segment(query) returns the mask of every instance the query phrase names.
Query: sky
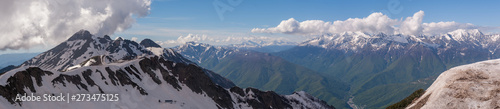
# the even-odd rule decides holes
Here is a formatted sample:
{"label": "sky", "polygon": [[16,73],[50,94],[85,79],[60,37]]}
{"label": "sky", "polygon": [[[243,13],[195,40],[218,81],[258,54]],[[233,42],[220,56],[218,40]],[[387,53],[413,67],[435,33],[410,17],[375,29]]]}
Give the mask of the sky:
{"label": "sky", "polygon": [[[3,27],[0,27],[0,36],[3,40],[0,45],[0,54],[19,52],[41,52],[51,48],[63,41],[71,35],[81,29],[85,29],[96,35],[110,34],[112,38],[119,37],[139,41],[145,38],[153,39],[164,47],[172,47],[190,41],[196,41],[215,45],[236,44],[248,40],[283,40],[295,42],[300,42],[318,35],[326,33],[339,33],[347,31],[380,32],[395,34],[417,35],[422,34],[431,35],[443,33],[457,29],[479,29],[484,33],[499,33],[500,1],[488,0],[483,1],[461,0],[448,1],[444,0],[152,0],[111,0],[107,1],[97,0],[77,0],[66,2],[47,0],[16,0],[16,1],[0,1],[0,13],[6,16],[0,16]],[[31,8],[21,8],[27,6]]]}

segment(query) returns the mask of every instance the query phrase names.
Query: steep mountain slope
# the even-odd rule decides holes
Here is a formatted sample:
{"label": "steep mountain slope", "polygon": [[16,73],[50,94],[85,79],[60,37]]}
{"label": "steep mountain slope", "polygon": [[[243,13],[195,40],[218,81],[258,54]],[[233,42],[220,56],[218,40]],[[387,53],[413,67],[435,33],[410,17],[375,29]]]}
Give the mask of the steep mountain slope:
{"label": "steep mountain slope", "polygon": [[295,91],[306,91],[312,95],[324,100],[338,108],[346,108],[348,107],[344,100],[342,100],[347,93],[348,87],[346,84],[334,79],[328,79],[316,72],[301,66],[294,64],[275,56],[273,56],[268,53],[263,53],[224,47],[217,47],[206,44],[191,43],[187,43],[176,48],[178,52],[184,55],[184,57],[190,57],[195,62],[199,62],[199,65],[212,70],[225,77],[235,82],[238,86],[245,87],[254,87],[265,90],[272,90],[282,94],[289,94]]}
{"label": "steep mountain slope", "polygon": [[[271,91],[265,92],[250,88],[242,89],[237,87],[227,86],[233,88],[224,88],[224,84],[231,86],[232,82],[217,75],[192,63],[170,49],[164,49],[141,45],[134,45],[138,43],[118,38],[112,42],[107,37],[108,43],[103,41],[95,46],[85,46],[89,43],[94,44],[104,38],[89,35],[87,31],[79,31],[68,40],[55,48],[41,54],[23,65],[0,76],[0,108],[107,108],[219,108],[334,108],[322,101],[303,92],[297,92],[291,95],[279,95]],[[15,101],[16,94],[34,93],[34,95],[66,93],[71,94],[118,94],[117,101],[108,102],[96,101],[44,102]],[[173,100],[173,103],[164,103],[163,100]],[[57,51],[65,51],[62,56]],[[97,56],[92,53],[103,53]],[[52,57],[55,55],[60,57]],[[70,42],[77,42],[81,44]]]}
{"label": "steep mountain slope", "polygon": [[[416,89],[428,87],[428,82],[417,85],[411,85],[412,82],[417,82],[423,79],[431,80],[436,77],[441,72],[454,66],[490,59],[498,58],[500,55],[497,50],[500,43],[498,39],[500,39],[499,35],[485,35],[477,30],[457,30],[446,34],[434,36],[410,36],[400,35],[372,34],[357,32],[347,32],[340,34],[333,34],[325,35],[303,42],[297,47],[284,51],[273,54],[294,63],[334,77],[338,77],[344,81],[351,84],[351,92],[354,96],[354,102],[359,105],[363,105],[373,108],[383,108],[402,99]],[[359,95],[383,95],[381,99],[374,100],[369,97],[362,96],[356,97]],[[406,91],[391,93],[385,93],[392,88],[401,88]]]}
{"label": "steep mountain slope", "polygon": [[500,59],[495,59],[497,60],[492,60],[474,63],[472,64],[455,67],[442,73],[430,87],[426,91],[420,98],[412,103],[408,108],[412,109],[417,108],[429,109],[444,108],[472,108],[489,109],[496,108],[500,107],[499,101],[500,89]]}

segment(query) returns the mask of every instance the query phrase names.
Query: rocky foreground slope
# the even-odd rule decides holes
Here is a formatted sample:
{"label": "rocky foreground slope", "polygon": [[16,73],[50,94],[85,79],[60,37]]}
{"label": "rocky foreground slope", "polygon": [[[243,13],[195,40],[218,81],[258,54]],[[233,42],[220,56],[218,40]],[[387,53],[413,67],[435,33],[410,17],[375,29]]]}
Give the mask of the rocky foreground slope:
{"label": "rocky foreground slope", "polygon": [[459,66],[446,71],[441,74],[436,80],[426,91],[420,98],[415,101],[407,108],[412,109],[443,109],[447,108],[460,109],[489,109],[500,108],[500,59],[495,59],[497,60],[492,60],[479,62],[467,65]]}

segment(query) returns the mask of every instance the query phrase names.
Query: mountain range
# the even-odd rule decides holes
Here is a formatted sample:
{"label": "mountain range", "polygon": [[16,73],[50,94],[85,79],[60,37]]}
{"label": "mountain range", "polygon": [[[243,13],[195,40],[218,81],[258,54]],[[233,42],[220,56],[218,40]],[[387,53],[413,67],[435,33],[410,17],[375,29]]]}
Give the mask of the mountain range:
{"label": "mountain range", "polygon": [[270,53],[264,53],[243,49],[239,49],[231,47],[212,46],[212,45],[200,43],[189,42],[174,49],[188,59],[203,67],[211,70],[233,81],[237,86],[246,87],[254,87],[259,89],[276,91],[277,93],[284,94],[290,94],[295,91],[306,91],[312,95],[328,102],[336,107],[348,107],[348,106],[343,99],[349,89],[348,85],[336,79],[328,78],[317,72],[307,68],[289,62],[279,57],[271,55]]}
{"label": "mountain range", "polygon": [[[2,74],[0,78],[0,108],[125,108],[335,108],[303,91],[294,92],[289,95],[280,95],[272,91],[263,91],[253,88],[238,88],[229,80],[209,70],[203,68],[188,60],[173,50],[159,47],[152,40],[144,40],[140,43],[120,38],[113,40],[108,36],[94,36],[87,31],[83,30],[76,33],[66,41],[51,49],[38,55],[22,64],[18,67]],[[72,94],[118,94],[119,100],[114,102],[86,101],[82,102],[40,102],[18,101],[14,100],[17,94],[32,93],[36,95],[65,93]],[[161,101],[165,101],[174,101],[168,104]]]}
{"label": "mountain range", "polygon": [[371,34],[359,32],[346,32],[339,34],[328,34],[312,39],[306,41],[291,49],[271,54],[281,57],[291,62],[330,76],[335,77],[351,85],[349,93],[352,94],[354,103],[362,107],[379,108],[383,108],[402,99],[417,89],[428,87],[433,80],[442,72],[457,65],[461,65],[485,60],[498,58],[500,54],[498,48],[500,44],[499,39],[500,35],[486,35],[477,30],[464,30],[460,29],[446,34],[432,36],[394,35],[389,35],[381,33],[377,34]]}
{"label": "mountain range", "polygon": [[[273,78],[295,78],[297,73],[288,72],[300,72],[306,75],[315,75],[330,82],[314,82],[301,85],[309,86],[315,83],[326,83],[321,85],[316,84],[313,86],[325,86],[337,91],[321,90],[319,94],[312,93],[312,95],[327,101],[338,108],[350,108],[347,102],[356,107],[375,108],[384,108],[402,99],[418,89],[424,89],[430,86],[437,76],[442,72],[456,66],[486,60],[498,58],[499,54],[500,34],[486,35],[476,29],[466,30],[460,29],[445,34],[430,36],[420,35],[420,36],[396,34],[392,35],[380,33],[376,34],[357,32],[346,32],[339,34],[326,34],[303,42],[294,47],[274,52],[259,53],[259,51],[248,49],[244,46],[212,46],[207,44],[189,43],[173,48],[188,59],[198,64],[234,81],[239,85],[255,87],[287,93],[299,88],[292,86],[293,82],[276,81],[272,81]],[[275,84],[287,84],[289,87],[280,87],[268,88],[270,83]],[[333,93],[334,99],[323,98],[321,93]],[[264,72],[275,72],[273,73],[262,73]],[[339,88],[346,86],[350,88]],[[297,70],[297,68],[307,70]],[[270,74],[274,76],[264,76]],[[299,76],[305,78],[309,77]]]}
{"label": "mountain range", "polygon": [[[113,40],[108,36],[95,36],[86,31],[77,32],[66,41],[51,49],[32,58],[18,66],[9,66],[0,77],[0,95],[4,98],[1,107],[5,108],[22,107],[34,107],[41,103],[31,102],[17,102],[12,99],[15,94],[30,93],[69,92],[74,93],[119,93],[125,97],[141,98],[137,100],[125,101],[113,105],[92,102],[75,104],[83,107],[92,105],[107,107],[125,106],[131,108],[158,108],[162,107],[193,108],[199,107],[212,108],[334,108],[384,108],[401,100],[416,90],[429,88],[417,103],[410,106],[444,107],[427,101],[449,102],[458,108],[467,106],[456,104],[455,92],[470,92],[470,90],[457,88],[448,89],[440,86],[451,79],[443,79],[444,72],[463,72],[467,75],[472,72],[473,76],[481,69],[463,71],[464,67],[452,68],[457,66],[487,60],[500,58],[500,35],[496,34],[491,35],[485,34],[476,29],[466,30],[460,29],[445,34],[429,36],[423,35],[418,36],[397,34],[391,35],[382,33],[374,34],[358,32],[346,32],[338,34],[325,34],[298,44],[283,42],[250,42],[225,46],[214,46],[206,44],[190,42],[174,48],[162,48],[152,40],[146,39],[139,43],[121,38]],[[454,90],[450,99],[441,100],[435,97],[443,89]],[[180,102],[173,105],[160,105],[146,101],[160,101],[167,99],[174,99]],[[471,66],[491,66],[483,69],[492,69],[497,61],[470,65]],[[490,81],[491,75],[481,75],[478,80]],[[51,103],[45,107],[58,106],[69,106],[62,103]],[[471,79],[459,79],[453,81],[468,81]],[[459,96],[458,101],[468,98]],[[140,106],[135,104],[148,104],[148,106]],[[254,87],[243,89],[238,87]]]}

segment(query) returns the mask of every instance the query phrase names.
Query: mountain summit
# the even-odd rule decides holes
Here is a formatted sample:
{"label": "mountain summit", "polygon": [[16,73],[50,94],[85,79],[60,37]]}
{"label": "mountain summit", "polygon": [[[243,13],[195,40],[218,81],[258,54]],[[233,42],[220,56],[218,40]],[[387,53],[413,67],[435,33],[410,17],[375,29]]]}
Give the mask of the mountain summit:
{"label": "mountain summit", "polygon": [[[70,39],[24,63],[22,66],[4,73],[0,77],[0,108],[57,108],[66,107],[86,109],[91,108],[128,108],[132,109],[143,108],[208,108],[212,109],[217,108],[328,108],[335,108],[326,103],[303,92],[296,92],[290,95],[279,95],[271,91],[262,91],[252,88],[238,88],[230,81],[218,75],[191,62],[172,50],[152,46],[146,47],[133,41],[119,38],[113,41],[107,37],[99,37],[92,35],[87,31],[81,31],[73,35]],[[98,101],[94,100],[62,102],[33,102],[15,100],[16,96],[24,94],[41,96],[45,94],[51,95],[68,94],[113,94],[115,99],[111,101]]]}

